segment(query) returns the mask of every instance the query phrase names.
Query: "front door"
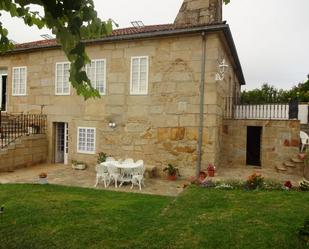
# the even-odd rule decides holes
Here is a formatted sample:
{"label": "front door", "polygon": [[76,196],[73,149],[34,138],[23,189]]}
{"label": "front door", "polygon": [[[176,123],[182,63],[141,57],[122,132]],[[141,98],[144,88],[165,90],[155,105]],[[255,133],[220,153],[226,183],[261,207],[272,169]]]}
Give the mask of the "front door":
{"label": "front door", "polygon": [[3,75],[0,75],[1,79],[0,77],[0,106],[2,111],[6,111],[7,95],[7,75],[1,74]]}
{"label": "front door", "polygon": [[58,122],[55,124],[55,140],[56,138],[55,145],[55,162],[57,163],[61,163],[68,164],[68,123]]}

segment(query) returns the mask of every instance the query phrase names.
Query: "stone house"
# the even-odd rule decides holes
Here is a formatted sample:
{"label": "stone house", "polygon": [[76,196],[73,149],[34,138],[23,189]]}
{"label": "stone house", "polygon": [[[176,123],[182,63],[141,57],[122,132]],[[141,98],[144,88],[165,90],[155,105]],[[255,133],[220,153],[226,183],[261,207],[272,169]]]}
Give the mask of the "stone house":
{"label": "stone house", "polygon": [[[40,113],[42,107],[43,113],[47,115],[47,162],[68,164],[72,159],[84,161],[91,165],[95,164],[98,152],[104,152],[118,158],[127,158],[142,159],[148,164],[162,168],[169,163],[173,163],[179,167],[182,175],[194,175],[196,165],[200,163],[204,169],[210,163],[217,165],[229,164],[233,162],[241,163],[242,159],[232,160],[236,154],[233,146],[239,125],[236,121],[224,119],[224,114],[234,100],[239,97],[241,87],[245,82],[241,67],[229,26],[222,19],[222,0],[185,0],[173,24],[142,26],[114,30],[110,36],[85,42],[87,52],[92,61],[86,68],[92,82],[101,94],[101,98],[84,101],[82,97],[77,96],[68,79],[69,65],[64,54],[55,40],[46,40],[20,44],[13,50],[1,55],[0,66],[2,90],[1,98],[2,108],[9,113]],[[220,62],[224,62],[228,67],[223,74],[219,67]],[[271,149],[267,157],[273,157]],[[240,139],[234,148],[239,148]],[[221,155],[230,155],[228,159]]]}

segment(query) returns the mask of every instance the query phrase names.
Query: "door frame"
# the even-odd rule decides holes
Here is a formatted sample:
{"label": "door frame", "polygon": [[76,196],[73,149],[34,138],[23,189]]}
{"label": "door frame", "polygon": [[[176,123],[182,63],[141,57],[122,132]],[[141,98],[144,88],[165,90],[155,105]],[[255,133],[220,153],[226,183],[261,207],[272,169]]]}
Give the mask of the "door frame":
{"label": "door frame", "polygon": [[53,159],[54,163],[59,163],[61,162],[57,162],[57,157],[58,149],[57,151],[58,141],[58,125],[60,125],[60,124],[64,126],[63,141],[64,145],[63,156],[63,161],[62,163],[66,165],[68,164],[68,156],[69,152],[68,147],[69,143],[68,136],[69,132],[68,131],[68,123],[66,122],[53,122],[53,151],[54,151],[53,155]]}

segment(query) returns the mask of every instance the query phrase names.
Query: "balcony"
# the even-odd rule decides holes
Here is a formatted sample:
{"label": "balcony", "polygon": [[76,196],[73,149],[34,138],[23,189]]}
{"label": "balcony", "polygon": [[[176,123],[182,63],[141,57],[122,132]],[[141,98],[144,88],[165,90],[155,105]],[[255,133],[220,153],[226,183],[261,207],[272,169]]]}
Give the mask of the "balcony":
{"label": "balcony", "polygon": [[255,104],[257,105],[249,104],[240,104],[233,98],[228,97],[225,101],[224,118],[227,119],[246,119],[267,120],[300,120],[301,124],[308,124],[308,119],[309,121],[308,114],[309,114],[308,109],[308,103],[298,103],[298,101],[291,101],[290,103],[272,104],[273,103],[265,104]]}

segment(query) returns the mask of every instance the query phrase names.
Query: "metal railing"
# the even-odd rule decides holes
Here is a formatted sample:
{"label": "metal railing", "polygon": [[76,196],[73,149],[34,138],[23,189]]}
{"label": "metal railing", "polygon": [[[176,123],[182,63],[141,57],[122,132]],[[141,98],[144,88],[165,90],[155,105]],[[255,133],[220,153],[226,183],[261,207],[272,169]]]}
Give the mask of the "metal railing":
{"label": "metal railing", "polygon": [[34,134],[45,134],[46,130],[47,116],[40,114],[21,114],[17,115],[13,118],[11,117],[10,119],[4,120],[0,109],[0,137],[1,149],[2,149],[8,146],[19,138],[23,136]]}

